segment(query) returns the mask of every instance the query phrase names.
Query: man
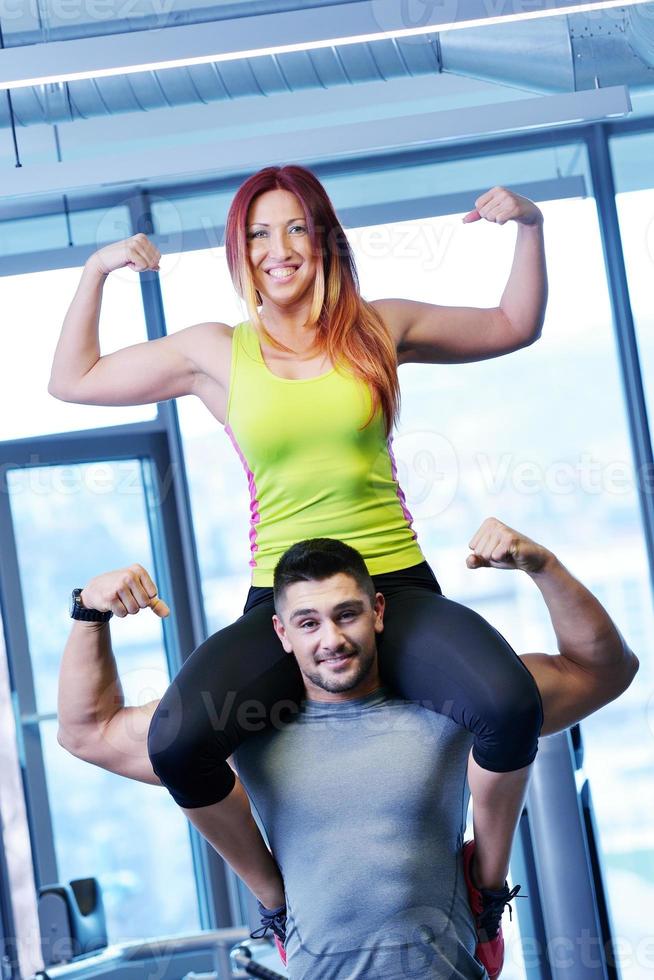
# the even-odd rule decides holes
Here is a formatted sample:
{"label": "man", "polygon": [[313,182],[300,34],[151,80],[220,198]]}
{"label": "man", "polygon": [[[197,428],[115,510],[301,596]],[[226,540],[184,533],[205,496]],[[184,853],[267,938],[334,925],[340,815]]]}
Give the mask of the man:
{"label": "man", "polygon": [[[383,630],[384,597],[375,591],[359,553],[338,542],[320,539],[295,545],[281,558],[276,573],[274,627],[286,651],[298,660],[307,696],[300,714],[288,725],[254,734],[236,751],[236,766],[266,832],[273,853],[282,870],[287,900],[286,946],[290,978],[379,978],[398,980],[405,977],[474,980],[488,976],[475,957],[483,902],[471,879],[472,847],[461,848],[468,798],[465,768],[473,737],[446,717],[414,704],[393,700],[380,684],[375,636]],[[544,704],[543,736],[566,728],[618,696],[632,681],[639,664],[602,606],[545,547],[490,517],[472,538],[468,566],[522,570],[532,578],[544,596],[558,641],[560,655],[524,654],[521,659],[536,678]],[[106,625],[75,623],[62,660],[59,694],[59,742],[73,754],[118,773],[156,784],[146,749],[147,724],[158,702],[136,708],[124,707]],[[148,574],[139,565],[94,578],[81,593],[83,606],[124,616],[150,604],[159,615],[169,614]],[[497,933],[502,907],[513,895],[506,889],[493,908]],[[499,977],[501,961],[488,972]]]}

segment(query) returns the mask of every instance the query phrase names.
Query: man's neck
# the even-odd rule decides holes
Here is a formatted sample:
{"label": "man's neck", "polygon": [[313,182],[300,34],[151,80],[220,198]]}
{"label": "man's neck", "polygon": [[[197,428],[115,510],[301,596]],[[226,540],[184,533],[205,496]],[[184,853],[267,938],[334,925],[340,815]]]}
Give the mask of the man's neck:
{"label": "man's neck", "polygon": [[329,692],[316,689],[309,693],[305,686],[305,700],[309,702],[322,703],[344,703],[355,700],[359,700],[381,691],[383,686],[379,679],[374,686],[366,685],[365,687],[355,688],[349,691],[339,692]]}

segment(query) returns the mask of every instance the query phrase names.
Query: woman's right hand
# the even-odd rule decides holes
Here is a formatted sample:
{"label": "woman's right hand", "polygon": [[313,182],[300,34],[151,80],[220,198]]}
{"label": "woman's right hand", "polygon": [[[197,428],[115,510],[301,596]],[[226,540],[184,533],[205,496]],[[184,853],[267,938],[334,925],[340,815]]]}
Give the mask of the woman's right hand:
{"label": "woman's right hand", "polygon": [[139,233],[131,237],[106,246],[93,253],[86,262],[106,276],[111,272],[124,267],[132,268],[136,272],[142,272],[148,270],[158,271],[161,253],[145,234]]}

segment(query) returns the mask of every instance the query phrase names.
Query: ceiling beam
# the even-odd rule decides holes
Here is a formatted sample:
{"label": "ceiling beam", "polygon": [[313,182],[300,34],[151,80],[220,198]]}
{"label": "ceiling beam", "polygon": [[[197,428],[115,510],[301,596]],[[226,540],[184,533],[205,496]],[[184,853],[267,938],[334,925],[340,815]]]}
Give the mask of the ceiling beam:
{"label": "ceiling beam", "polygon": [[252,171],[263,165],[299,163],[309,166],[313,163],[409,148],[477,139],[493,135],[517,133],[596,121],[626,115],[631,109],[628,91],[623,85],[608,88],[537,97],[449,110],[345,124],[293,132],[291,142],[288,132],[281,128],[275,133],[225,140],[218,134],[209,142],[156,147],[135,153],[113,154],[88,160],[63,161],[12,169],[5,173],[0,184],[0,199],[107,188],[125,184],[147,188],[181,179],[213,178]]}

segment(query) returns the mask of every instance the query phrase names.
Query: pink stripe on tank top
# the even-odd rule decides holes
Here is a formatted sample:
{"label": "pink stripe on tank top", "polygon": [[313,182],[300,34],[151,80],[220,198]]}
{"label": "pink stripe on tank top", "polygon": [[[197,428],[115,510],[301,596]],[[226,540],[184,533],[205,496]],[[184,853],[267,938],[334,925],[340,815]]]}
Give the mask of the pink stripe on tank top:
{"label": "pink stripe on tank top", "polygon": [[412,532],[412,537],[417,540],[417,534],[413,526],[413,517],[407,507],[405,495],[399,483],[397,472],[397,467],[395,458],[392,447],[392,437],[389,437],[387,441],[388,452],[391,464],[391,472],[392,478],[395,482],[397,490],[397,495],[401,505],[403,514]]}
{"label": "pink stripe on tank top", "polygon": [[253,568],[257,568],[257,563],[254,557],[254,552],[258,551],[258,545],[256,542],[257,530],[256,526],[260,520],[259,503],[256,485],[254,475],[250,468],[231,428],[229,424],[225,424],[224,430],[230,439],[243,466],[246,473],[250,495],[250,528],[249,535],[251,555],[249,566]]}

